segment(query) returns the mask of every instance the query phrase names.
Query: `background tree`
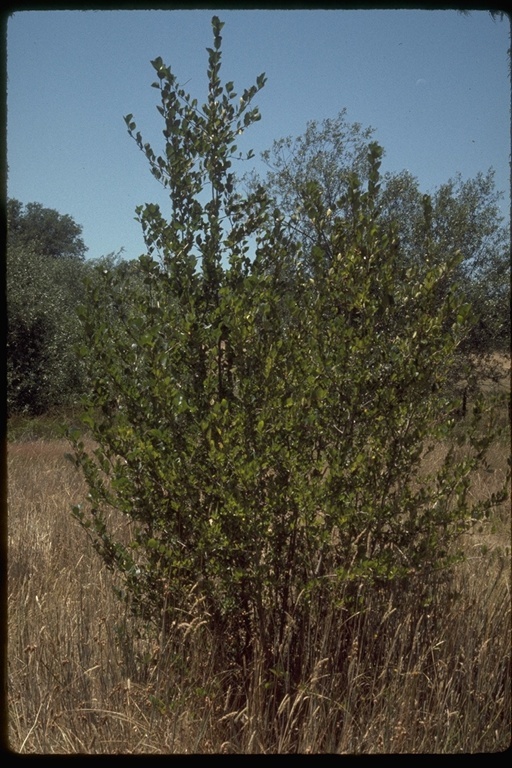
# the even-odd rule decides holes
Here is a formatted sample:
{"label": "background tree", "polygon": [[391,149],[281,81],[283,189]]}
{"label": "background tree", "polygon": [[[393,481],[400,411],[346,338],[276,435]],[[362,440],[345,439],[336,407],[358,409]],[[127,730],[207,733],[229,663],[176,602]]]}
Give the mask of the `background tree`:
{"label": "background tree", "polygon": [[84,278],[87,268],[83,260],[86,248],[80,236],[81,228],[69,217],[35,203],[28,204],[25,208],[19,201],[10,199],[7,205],[7,257],[6,261],[7,287],[7,402],[9,415],[21,412],[33,414],[40,414],[53,407],[71,403],[83,390],[83,372],[73,348],[82,336],[76,309],[83,299]]}
{"label": "background tree", "polygon": [[[368,177],[368,150],[374,132],[372,128],[363,129],[360,123],[347,123],[345,109],[334,119],[326,119],[320,124],[316,121],[308,122],[305,133],[297,138],[287,137],[274,141],[272,148],[262,153],[262,159],[269,169],[264,180],[265,187],[278,205],[294,234],[303,246],[305,266],[316,236],[304,203],[308,197],[308,185],[315,182],[321,192],[322,205],[327,209],[336,210],[341,199],[345,200],[345,216],[350,217],[349,203],[347,194],[356,176],[363,185]],[[244,177],[249,190],[261,184],[262,179],[254,171]]]}
{"label": "background tree", "polygon": [[[458,250],[463,258],[452,277],[459,282],[479,319],[465,345],[465,353],[474,352],[480,354],[510,347],[510,230],[500,213],[499,202],[503,195],[495,189],[494,172],[490,170],[465,181],[459,175],[443,184],[427,198],[420,189],[418,180],[406,171],[384,175],[375,204],[380,209],[382,219],[395,226],[405,267],[419,260],[427,270],[427,259],[439,263],[450,260]],[[302,137],[279,139],[261,156],[270,169],[264,180],[265,187],[286,216],[290,227],[302,243],[304,265],[310,270],[313,249],[323,246],[304,206],[309,183],[314,182],[318,185],[319,201],[324,208],[353,223],[358,214],[347,191],[356,177],[363,185],[368,179],[368,152],[374,129],[362,129],[360,124],[347,122],[345,109],[336,118],[308,124]],[[245,178],[249,187],[263,182],[257,174]],[[323,239],[335,219],[331,218],[322,223]],[[488,365],[487,370],[490,375],[493,368]]]}
{"label": "background tree", "polygon": [[68,258],[83,261],[87,249],[82,238],[82,227],[75,222],[72,217],[66,214],[60,214],[56,210],[47,208],[38,203],[28,203],[25,207],[20,201],[10,198],[7,202],[8,241],[8,247],[31,247],[48,257],[59,258]]}
{"label": "background tree", "polygon": [[507,349],[510,336],[510,317],[507,308],[509,301],[509,281],[507,277],[510,255],[509,228],[500,212],[499,203],[503,195],[495,189],[494,172],[490,169],[486,174],[480,173],[474,178],[464,181],[459,175],[443,184],[430,195],[425,209],[426,197],[420,191],[418,181],[407,173],[387,176],[381,202],[384,217],[396,222],[404,255],[409,262],[416,258],[427,258],[439,262],[458,251],[464,256],[456,275],[457,279],[467,291],[467,295],[481,321],[475,328],[470,340],[472,350],[482,353],[487,350]]}
{"label": "background tree", "polygon": [[[246,197],[235,190],[231,166],[237,135],[260,116],[256,108],[247,109],[266,78],[261,75],[236,103],[233,83],[220,81],[222,23],[213,16],[213,47],[208,49],[208,99],[200,108],[159,58],[153,61],[164,122],[165,151],[158,157],[137,131],[132,115],[126,116],[127,128],[148,159],[152,173],[169,191],[172,211],[168,222],[154,204],[137,209],[149,252],[139,259],[138,278],[126,283],[115,270],[103,270],[82,315],[88,342],[84,347],[91,385],[83,421],[98,447],[88,451],[78,430],[70,430],[75,462],[88,480],[89,497],[73,510],[108,567],[118,575],[120,594],[158,637],[161,649],[182,660],[188,632],[202,633],[205,659],[217,678],[219,701],[243,707],[251,690],[260,689],[278,728],[282,702],[314,676],[319,663],[328,660],[327,674],[337,674],[365,608],[365,588],[381,595],[384,612],[413,590],[419,613],[440,598],[459,536],[503,498],[500,494],[480,503],[470,502],[471,472],[483,459],[493,436],[491,415],[484,436],[477,431],[483,408],[434,469],[425,470],[424,453],[451,439],[454,403],[444,385],[452,370],[457,350],[471,327],[470,311],[451,277],[459,261],[405,266],[394,228],[378,214],[381,148],[372,142],[367,150],[365,185],[353,174],[341,205],[355,212],[351,221],[324,206],[320,186],[308,181],[303,199],[304,214],[319,244],[311,250],[311,264],[305,267],[300,247],[291,242],[286,220],[257,186]],[[121,538],[110,514],[113,509],[129,519],[128,536]],[[367,650],[378,657],[378,619]],[[111,324],[112,308],[122,299],[120,322]],[[286,278],[291,264],[297,279],[291,292]],[[248,258],[250,238],[256,241],[254,260]],[[327,615],[334,623],[330,633],[323,632]]]}

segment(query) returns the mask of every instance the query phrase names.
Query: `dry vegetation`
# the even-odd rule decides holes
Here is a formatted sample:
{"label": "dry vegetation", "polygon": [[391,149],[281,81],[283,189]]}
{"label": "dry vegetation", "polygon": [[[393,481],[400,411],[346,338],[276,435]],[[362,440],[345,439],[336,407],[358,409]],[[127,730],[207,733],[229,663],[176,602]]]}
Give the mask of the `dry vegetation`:
{"label": "dry vegetation", "polygon": [[[493,520],[466,538],[467,561],[459,567],[440,610],[419,609],[413,597],[396,596],[384,613],[378,606],[365,617],[351,617],[355,631],[335,666],[332,662],[332,634],[338,632],[340,617],[330,613],[324,618],[325,654],[317,660],[315,671],[300,689],[283,697],[276,718],[269,713],[268,692],[258,682],[258,669],[254,671],[255,683],[244,708],[234,708],[210,673],[208,638],[200,621],[187,626],[173,648],[161,649],[155,641],[141,637],[112,590],[112,580],[70,513],[70,505],[83,499],[87,491],[73,466],[64,457],[66,442],[48,439],[8,444],[9,521],[8,526],[8,692],[10,748],[19,753],[164,753],[260,752],[419,753],[493,752],[505,750],[511,742],[510,647],[510,511],[506,503]],[[487,495],[503,480],[509,448],[507,441],[495,445],[491,459],[495,471],[475,478],[474,493]]]}

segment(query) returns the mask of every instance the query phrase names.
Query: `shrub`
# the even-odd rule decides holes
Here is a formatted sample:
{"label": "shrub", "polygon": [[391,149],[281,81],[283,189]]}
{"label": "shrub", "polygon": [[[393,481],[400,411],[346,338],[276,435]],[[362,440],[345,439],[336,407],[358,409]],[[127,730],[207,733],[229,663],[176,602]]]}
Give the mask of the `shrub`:
{"label": "shrub", "polygon": [[[83,317],[92,387],[83,419],[98,447],[87,451],[78,430],[70,430],[76,464],[82,468],[89,487],[88,502],[73,509],[104,561],[122,578],[120,593],[163,641],[204,623],[205,653],[211,653],[227,696],[243,697],[257,678],[276,706],[317,668],[323,649],[314,645],[328,616],[348,617],[336,625],[346,633],[331,638],[334,656],[349,647],[368,586],[385,601],[402,590],[415,589],[419,608],[430,603],[456,555],[451,543],[504,497],[500,492],[476,505],[470,502],[470,473],[481,462],[492,439],[492,427],[482,434],[483,406],[479,403],[472,423],[456,443],[452,443],[454,401],[447,388],[458,347],[471,327],[470,313],[449,278],[458,260],[404,269],[394,231],[380,224],[375,201],[379,185],[380,147],[370,144],[368,188],[364,191],[355,177],[347,194],[354,213],[349,226],[339,214],[323,207],[315,184],[308,185],[305,206],[318,238],[318,267],[306,275],[301,272],[299,247],[288,239],[280,211],[273,210],[261,188],[244,198],[236,192],[231,167],[236,135],[260,117],[256,108],[246,109],[265,80],[262,74],[235,107],[233,83],[220,86],[221,21],[213,17],[214,45],[208,52],[208,100],[200,110],[160,59],[154,60],[167,146],[159,158],[142,139],[130,114],[126,119],[129,131],[148,158],[153,173],[169,191],[173,211],[168,223],[152,203],[138,209],[149,253],[139,259],[139,278],[126,283],[119,272],[106,272],[101,290],[96,283]],[[109,509],[119,510],[130,522],[128,543],[109,525]],[[443,462],[430,472],[423,471],[425,454],[438,444],[446,446]],[[292,289],[282,275],[296,257],[297,277]]]}

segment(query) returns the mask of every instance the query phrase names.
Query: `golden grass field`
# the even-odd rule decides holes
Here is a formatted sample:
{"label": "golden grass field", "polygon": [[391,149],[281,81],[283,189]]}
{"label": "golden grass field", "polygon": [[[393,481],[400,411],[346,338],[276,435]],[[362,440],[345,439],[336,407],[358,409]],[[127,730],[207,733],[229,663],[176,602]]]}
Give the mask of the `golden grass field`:
{"label": "golden grass field", "polygon": [[[433,620],[426,613],[419,621],[412,602],[392,606],[371,629],[364,621],[347,654],[343,689],[323,671],[327,660],[319,658],[315,673],[295,694],[284,698],[279,709],[279,730],[269,719],[263,690],[238,711],[231,711],[210,671],[201,626],[191,624],[184,638],[181,654],[167,654],[155,641],[137,637],[134,625],[112,592],[112,579],[70,512],[71,505],[84,499],[87,491],[76,469],[63,457],[69,446],[62,440],[43,439],[8,443],[8,732],[10,749],[18,753],[70,754],[77,753],[318,753],[447,753],[500,752],[511,746],[511,692],[510,507],[508,502],[495,512],[492,520],[466,537],[467,562],[457,567],[452,597]],[[490,456],[493,473],[485,472],[475,478],[473,494],[488,495],[504,480],[510,445],[506,438],[495,445]],[[359,650],[371,630],[382,645],[377,668]]]}

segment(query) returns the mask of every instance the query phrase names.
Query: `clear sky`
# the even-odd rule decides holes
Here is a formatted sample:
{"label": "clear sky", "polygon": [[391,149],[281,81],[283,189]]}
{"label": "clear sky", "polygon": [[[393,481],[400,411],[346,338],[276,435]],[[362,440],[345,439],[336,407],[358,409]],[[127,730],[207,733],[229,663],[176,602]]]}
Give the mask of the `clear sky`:
{"label": "clear sky", "polygon": [[487,11],[475,11],[466,16],[451,10],[219,10],[115,11],[27,11],[14,13],[7,22],[7,103],[8,195],[24,203],[37,202],[72,216],[81,227],[92,259],[124,248],[126,258],[135,258],[145,251],[139,224],[134,219],[136,206],[148,202],[164,202],[166,194],[149,172],[147,161],[128,134],[123,116],[131,112],[144,139],[160,154],[164,146],[162,117],[157,113],[158,92],[150,86],[156,78],[150,60],[160,56],[200,105],[206,100],[207,46],[212,45],[211,18],[215,12],[224,23],[222,81],[233,80],[239,94],[264,71],[269,81],[256,99],[263,119],[249,129],[238,149],[255,151],[256,158],[240,167],[240,174],[252,167],[262,169],[258,154],[280,137],[302,135],[308,121],[334,117],[345,107],[347,120],[375,128],[375,138],[386,150],[382,171],[408,170],[419,180],[422,191],[431,191],[459,172],[465,180],[494,167],[497,188],[505,193],[502,210],[508,218],[510,202],[510,84],[508,66],[510,19],[493,20]]}

